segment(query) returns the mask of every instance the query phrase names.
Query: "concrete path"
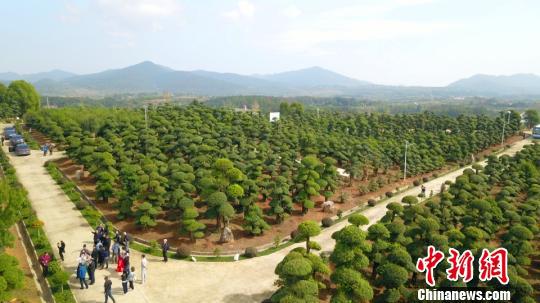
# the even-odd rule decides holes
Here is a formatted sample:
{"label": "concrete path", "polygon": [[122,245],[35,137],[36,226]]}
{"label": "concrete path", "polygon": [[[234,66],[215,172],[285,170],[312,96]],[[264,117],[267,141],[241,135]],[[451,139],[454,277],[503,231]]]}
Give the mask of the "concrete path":
{"label": "concrete path", "polygon": [[[79,286],[73,274],[71,286],[79,302],[103,302],[103,275],[109,275],[113,282],[113,294],[118,302],[228,302],[235,303],[260,302],[271,295],[276,289],[273,284],[276,278],[274,271],[275,267],[291,249],[301,244],[297,244],[270,255],[236,262],[216,263],[212,262],[198,263],[174,260],[164,263],[158,258],[149,256],[148,284],[135,283],[135,291],[130,291],[126,296],[122,292],[118,274],[113,270],[96,270],[96,283],[87,290],[79,290]],[[28,191],[30,200],[40,219],[45,223],[44,228],[52,245],[63,239],[67,244],[65,266],[67,270],[74,272],[79,251],[83,243],[92,244],[91,228],[43,167],[45,160],[53,159],[50,157],[44,158],[38,151],[27,157],[17,157],[10,155],[10,160],[16,169],[18,178]],[[362,212],[373,222],[377,222],[386,212],[386,205],[391,202],[398,202],[406,195],[416,195],[421,191],[418,187],[406,191]],[[313,239],[321,244],[323,251],[333,250],[334,244],[331,234],[345,226],[347,222],[341,222],[324,230],[321,235]],[[439,192],[441,184],[448,180],[452,181],[463,173],[464,168],[440,177],[424,184],[428,195],[431,190],[435,193]],[[531,140],[521,140],[503,153],[511,156]],[[140,272],[140,252],[132,252],[131,262],[136,268],[136,274]],[[63,155],[56,153],[54,159]],[[3,149],[7,154],[7,146]]]}

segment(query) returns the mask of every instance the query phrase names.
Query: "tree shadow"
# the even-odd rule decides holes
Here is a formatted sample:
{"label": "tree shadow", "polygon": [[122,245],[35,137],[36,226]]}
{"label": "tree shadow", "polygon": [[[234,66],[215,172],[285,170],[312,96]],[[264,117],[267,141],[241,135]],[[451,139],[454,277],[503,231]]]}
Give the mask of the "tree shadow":
{"label": "tree shadow", "polygon": [[261,293],[249,295],[245,294],[233,294],[225,296],[222,301],[226,303],[260,303],[270,298],[273,293],[273,291],[267,291]]}

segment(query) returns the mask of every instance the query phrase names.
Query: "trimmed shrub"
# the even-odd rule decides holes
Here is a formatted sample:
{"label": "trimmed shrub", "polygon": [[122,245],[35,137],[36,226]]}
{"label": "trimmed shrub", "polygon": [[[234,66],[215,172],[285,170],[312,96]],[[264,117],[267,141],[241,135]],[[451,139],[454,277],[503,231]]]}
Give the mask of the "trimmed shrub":
{"label": "trimmed shrub", "polygon": [[453,184],[452,183],[452,181],[450,180],[446,180],[444,183],[444,184],[449,185]]}
{"label": "trimmed shrub", "polygon": [[86,207],[90,205],[89,204],[87,201],[83,200],[78,200],[80,201],[76,202],[76,207],[78,210],[82,210],[86,208]]}
{"label": "trimmed shrub", "polygon": [[247,247],[245,250],[244,255],[249,258],[252,258],[257,256],[258,255],[258,251],[256,247]]}
{"label": "trimmed shrub", "polygon": [[422,182],[425,183],[429,181],[430,180],[429,177],[426,176],[422,178]]}
{"label": "trimmed shrub", "polygon": [[413,183],[414,186],[419,186],[421,183],[421,181],[419,180],[414,180]]}
{"label": "trimmed shrub", "polygon": [[329,217],[326,217],[322,219],[322,226],[325,227],[329,227],[333,225],[334,221],[333,219]]}
{"label": "trimmed shrub", "polygon": [[343,212],[340,208],[337,212],[338,219],[339,217],[341,219],[343,215]]}
{"label": "trimmed shrub", "polygon": [[368,202],[368,206],[372,207],[376,205],[376,201],[373,199],[369,199]]}
{"label": "trimmed shrub", "polygon": [[385,193],[386,197],[388,197],[389,198],[393,196],[393,192],[387,192]]}
{"label": "trimmed shrub", "polygon": [[177,248],[176,253],[176,257],[181,258],[186,258],[190,256],[191,256],[191,250],[189,247],[185,246],[181,246]]}
{"label": "trimmed shrub", "polygon": [[439,176],[439,174],[437,173],[433,173],[432,177],[433,175],[433,178],[438,178]]}

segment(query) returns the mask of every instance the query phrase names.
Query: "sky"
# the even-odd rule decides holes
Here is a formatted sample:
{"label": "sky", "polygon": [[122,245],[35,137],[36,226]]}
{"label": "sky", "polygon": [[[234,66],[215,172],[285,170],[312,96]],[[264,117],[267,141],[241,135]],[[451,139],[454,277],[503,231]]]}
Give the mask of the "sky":
{"label": "sky", "polygon": [[128,66],[147,60],[179,70],[206,70],[247,74],[265,74],[318,66],[358,79],[380,84],[441,86],[478,73],[489,74],[540,73],[540,0],[332,0],[230,0],[18,0],[0,2],[0,72],[31,73],[59,69],[81,74]]}

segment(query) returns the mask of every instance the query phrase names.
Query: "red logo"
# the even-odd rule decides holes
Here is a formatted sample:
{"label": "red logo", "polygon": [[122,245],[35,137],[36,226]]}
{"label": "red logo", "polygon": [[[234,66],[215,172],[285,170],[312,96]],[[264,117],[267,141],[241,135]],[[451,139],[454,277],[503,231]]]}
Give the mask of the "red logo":
{"label": "red logo", "polygon": [[473,265],[474,257],[470,250],[466,250],[463,254],[460,255],[459,251],[453,248],[449,249],[450,256],[447,260],[451,267],[446,270],[447,275],[447,279],[451,281],[457,281],[459,277],[462,277],[464,282],[466,283],[472,280],[473,276]]}
{"label": "red logo", "polygon": [[[494,278],[497,278],[501,284],[506,285],[509,281],[507,269],[508,253],[505,248],[499,248],[490,252],[486,249],[483,249],[479,262],[479,279],[482,281],[489,281]],[[446,258],[450,266],[446,271],[448,281],[456,281],[461,277],[465,283],[472,281],[474,270],[473,265],[474,257],[470,250],[466,250],[461,255],[458,250],[451,248],[449,250],[450,257]],[[435,281],[433,271],[437,266],[445,257],[444,253],[435,249],[435,247],[430,245],[428,248],[428,256],[417,260],[416,269],[420,272],[425,272],[426,283],[430,286],[435,286]]]}
{"label": "red logo", "polygon": [[427,284],[431,286],[435,286],[435,281],[433,271],[436,267],[444,258],[444,253],[435,249],[435,247],[430,245],[428,248],[428,256],[425,258],[419,258],[416,265],[416,269],[420,272],[426,272],[426,280]]}
{"label": "red logo", "polygon": [[499,248],[490,252],[486,249],[483,249],[482,254],[479,260],[479,279],[482,281],[488,281],[493,278],[497,278],[501,284],[506,285],[509,281],[507,270],[508,253],[505,248]]}

